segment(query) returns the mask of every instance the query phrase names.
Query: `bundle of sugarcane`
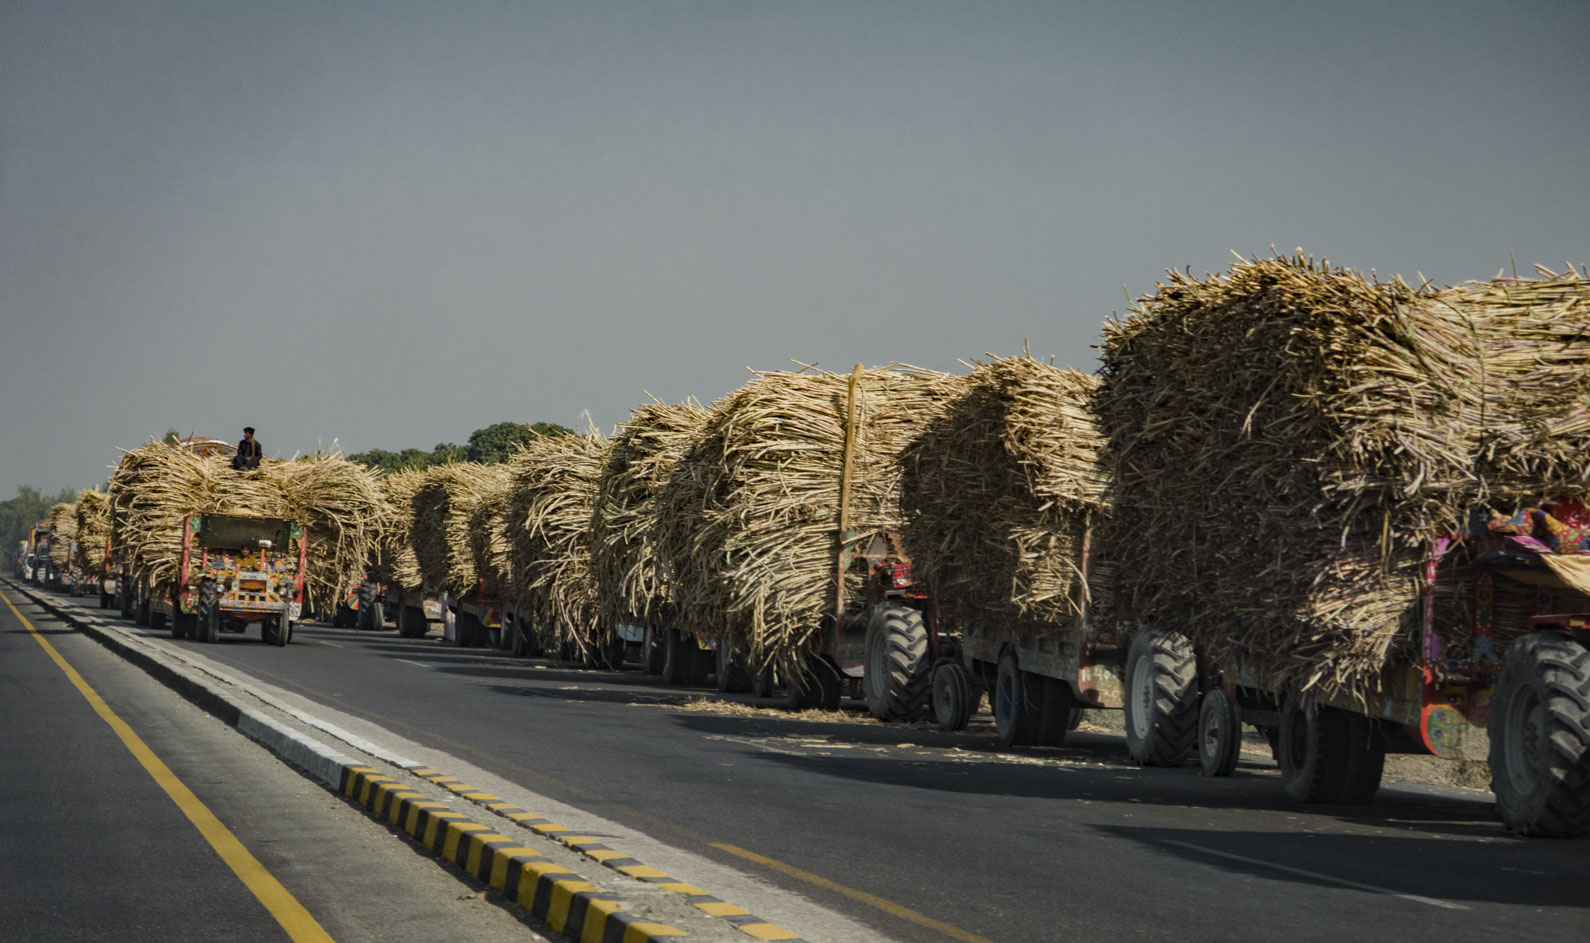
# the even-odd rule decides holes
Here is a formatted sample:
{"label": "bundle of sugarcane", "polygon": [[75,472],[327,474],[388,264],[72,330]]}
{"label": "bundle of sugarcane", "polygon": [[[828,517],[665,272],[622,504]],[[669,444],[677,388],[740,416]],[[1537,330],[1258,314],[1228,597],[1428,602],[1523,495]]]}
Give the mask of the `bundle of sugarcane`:
{"label": "bundle of sugarcane", "polygon": [[512,539],[510,534],[508,512],[511,476],[505,473],[491,482],[489,489],[479,496],[469,514],[468,537],[471,556],[476,572],[493,587],[502,588],[511,584],[511,563]]}
{"label": "bundle of sugarcane", "polygon": [[672,608],[672,589],[659,562],[657,543],[661,491],[688,447],[703,433],[708,413],[694,402],[671,405],[655,401],[634,410],[613,440],[600,480],[591,526],[591,568],[597,584],[602,618],[608,623],[670,628],[678,615]]}
{"label": "bundle of sugarcane", "polygon": [[425,477],[425,470],[406,470],[384,476],[379,483],[384,501],[394,510],[377,538],[370,565],[371,573],[378,581],[410,590],[421,588],[424,578],[420,570],[412,542],[413,498]]}
{"label": "bundle of sugarcane", "polygon": [[75,508],[75,518],[78,547],[77,565],[85,572],[102,575],[111,526],[110,502],[106,494],[96,489],[85,489],[79,493]]}
{"label": "bundle of sugarcane", "polygon": [[112,477],[109,496],[114,512],[115,540],[136,574],[155,586],[168,586],[178,577],[182,548],[182,521],[190,514],[223,514],[287,519],[304,525],[309,548],[306,587],[310,606],[331,604],[347,586],[363,575],[373,542],[392,511],[381,495],[375,473],[336,456],[305,457],[294,461],[267,460],[253,471],[235,471],[223,457],[203,457],[180,445],[154,443],[125,454]]}
{"label": "bundle of sugarcane", "polygon": [[72,545],[77,536],[76,507],[74,503],[57,503],[51,507],[48,516],[52,526],[48,554],[51,563],[58,573],[65,573],[70,567],[72,560]]}
{"label": "bundle of sugarcane", "polygon": [[[842,551],[864,551],[876,537],[902,528],[897,452],[930,422],[959,386],[960,377],[894,366],[857,371],[852,377],[815,371],[759,373],[751,383],[716,404],[699,440],[689,448],[663,490],[657,540],[683,627],[705,632],[749,653],[755,663],[768,664],[795,658],[815,645],[824,619],[861,595],[867,574],[847,567],[843,587],[835,571]],[[850,498],[840,522],[849,429]]]}
{"label": "bundle of sugarcane", "polygon": [[1100,554],[1107,476],[1098,463],[1103,443],[1088,402],[1098,382],[1094,377],[1022,356],[976,364],[958,396],[901,452],[902,498],[906,518],[905,541],[917,576],[930,583],[942,625],[1004,636],[1051,633],[1088,623],[1109,632],[1110,571]]}
{"label": "bundle of sugarcane", "polygon": [[1420,566],[1427,540],[1461,530],[1471,508],[1588,491],[1590,472],[1581,459],[1590,438],[1584,405],[1590,386],[1590,301],[1580,276],[1542,272],[1539,280],[1504,279],[1440,290],[1378,281],[1300,257],[1246,261],[1203,281],[1175,272],[1121,322],[1108,324],[1096,408],[1115,480],[1109,542],[1123,572],[1133,572],[1134,608],[1188,634],[1214,658],[1245,660],[1280,682],[1365,692],[1388,661],[1409,657],[1417,636]]}
{"label": "bundle of sugarcane", "polygon": [[595,431],[587,434],[544,437],[532,441],[509,461],[512,476],[504,525],[511,544],[509,571],[511,579],[504,603],[552,644],[566,643],[585,653],[603,641],[603,625],[598,608],[596,585],[590,568],[592,515],[599,482],[611,443]]}
{"label": "bundle of sugarcane", "polygon": [[476,568],[470,542],[471,516],[482,500],[499,491],[508,472],[506,465],[462,462],[428,468],[412,498],[411,543],[425,584],[458,597],[478,589],[481,575]]}

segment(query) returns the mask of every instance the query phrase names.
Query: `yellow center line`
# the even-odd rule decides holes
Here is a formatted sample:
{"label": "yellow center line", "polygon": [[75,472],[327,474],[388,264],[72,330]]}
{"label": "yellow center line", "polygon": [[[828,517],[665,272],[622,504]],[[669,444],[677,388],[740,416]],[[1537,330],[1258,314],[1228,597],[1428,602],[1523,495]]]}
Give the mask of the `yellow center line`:
{"label": "yellow center line", "polygon": [[989,939],[927,916],[917,911],[872,894],[842,885],[821,876],[728,843],[710,842],[710,846],[744,859],[757,863],[798,879],[840,894],[873,907],[895,917],[932,930],[963,943],[995,943]]}
{"label": "yellow center line", "polygon": [[39,632],[4,594],[0,592],[0,598],[117,736],[244,884],[266,908],[295,943],[332,943],[332,938],[287,889],[278,882],[229,830],[155,754]]}

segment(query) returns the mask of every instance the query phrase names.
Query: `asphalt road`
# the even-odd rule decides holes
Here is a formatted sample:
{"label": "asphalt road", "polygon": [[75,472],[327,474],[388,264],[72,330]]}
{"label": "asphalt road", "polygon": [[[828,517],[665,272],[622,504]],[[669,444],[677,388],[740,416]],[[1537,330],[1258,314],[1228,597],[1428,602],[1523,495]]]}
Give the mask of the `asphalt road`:
{"label": "asphalt road", "polygon": [[813,722],[761,711],[734,715],[687,708],[697,692],[654,686],[638,676],[572,670],[419,640],[308,625],[285,650],[232,636],[216,644],[170,643],[459,759],[512,782],[754,875],[903,941],[1048,941],[1082,936],[1150,940],[1564,940],[1590,934],[1589,841],[1522,840],[1502,831],[1484,794],[1419,787],[1387,788],[1372,807],[1301,807],[1285,801],[1273,772],[1248,762],[1230,779],[1206,779],[1193,770],[1140,769],[1123,762],[1124,747],[1114,735],[1078,734],[1065,748],[996,752],[987,737],[864,723]]}
{"label": "asphalt road", "polygon": [[[351,807],[84,636],[62,625],[6,587],[0,587],[24,618],[0,600],[0,796],[0,835],[0,937],[7,941],[156,943],[335,939],[343,943],[405,939],[542,940],[515,916],[476,897],[477,889],[416,853]],[[44,640],[104,703],[107,712],[129,725],[136,743],[174,776],[176,794],[188,789],[192,799],[173,799],[39,641]],[[248,868],[244,854],[285,891],[293,905],[269,909],[230,864]],[[243,851],[209,842],[184,809],[213,816]]]}

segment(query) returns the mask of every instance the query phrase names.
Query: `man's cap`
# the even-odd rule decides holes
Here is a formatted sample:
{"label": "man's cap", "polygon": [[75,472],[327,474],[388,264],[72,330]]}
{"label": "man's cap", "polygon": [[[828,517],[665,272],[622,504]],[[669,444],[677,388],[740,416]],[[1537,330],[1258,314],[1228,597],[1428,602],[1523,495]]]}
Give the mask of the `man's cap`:
{"label": "man's cap", "polygon": [[252,427],[244,427],[243,432],[246,434],[253,434],[256,430]]}

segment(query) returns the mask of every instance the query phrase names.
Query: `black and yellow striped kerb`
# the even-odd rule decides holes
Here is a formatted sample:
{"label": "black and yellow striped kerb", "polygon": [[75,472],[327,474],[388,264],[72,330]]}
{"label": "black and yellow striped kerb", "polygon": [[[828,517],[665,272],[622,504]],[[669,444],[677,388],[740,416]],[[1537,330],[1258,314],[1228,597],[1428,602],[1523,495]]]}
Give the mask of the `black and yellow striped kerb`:
{"label": "black and yellow striped kerb", "polygon": [[370,810],[374,816],[397,826],[430,851],[455,864],[536,917],[555,932],[582,941],[606,943],[639,943],[687,936],[682,930],[663,924],[645,921],[622,910],[618,896],[600,891],[572,871],[553,862],[541,854],[414,791],[407,789],[377,770],[365,767],[349,767],[344,771],[342,794]]}
{"label": "black and yellow striped kerb", "polygon": [[755,940],[804,942],[798,935],[762,919],[739,907],[708,894],[693,885],[680,881],[598,841],[505,801],[500,798],[432,769],[417,767],[407,770],[412,774],[473,802],[494,813],[552,839],[617,872],[683,896],[686,902],[706,914],[721,918]]}

